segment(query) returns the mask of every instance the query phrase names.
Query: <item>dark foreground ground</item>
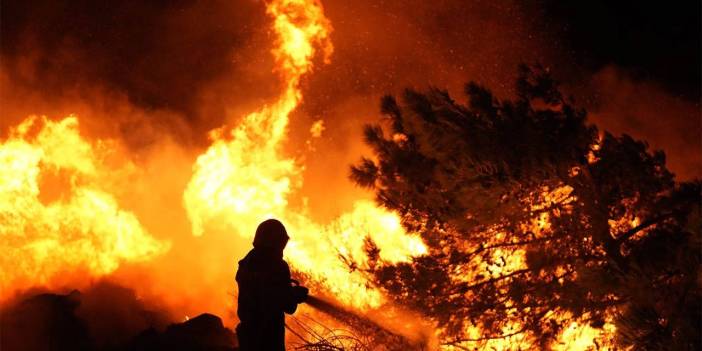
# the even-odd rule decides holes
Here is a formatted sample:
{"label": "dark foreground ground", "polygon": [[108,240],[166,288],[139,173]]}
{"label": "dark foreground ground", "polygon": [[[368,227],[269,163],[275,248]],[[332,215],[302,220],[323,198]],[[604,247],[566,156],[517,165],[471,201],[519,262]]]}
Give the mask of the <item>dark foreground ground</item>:
{"label": "dark foreground ground", "polygon": [[[22,298],[2,309],[0,317],[0,350],[5,351],[25,350],[30,351],[43,351],[66,350],[87,351],[98,350],[103,351],[150,350],[237,351],[235,334],[229,329],[224,327],[221,319],[215,315],[203,314],[182,323],[164,324],[161,328],[149,312],[131,309],[116,301],[111,305],[104,308],[115,310],[113,315],[106,314],[84,313],[79,308],[86,298],[83,294],[76,291],[66,295],[44,293]],[[153,325],[142,323],[151,319],[155,321]]]}

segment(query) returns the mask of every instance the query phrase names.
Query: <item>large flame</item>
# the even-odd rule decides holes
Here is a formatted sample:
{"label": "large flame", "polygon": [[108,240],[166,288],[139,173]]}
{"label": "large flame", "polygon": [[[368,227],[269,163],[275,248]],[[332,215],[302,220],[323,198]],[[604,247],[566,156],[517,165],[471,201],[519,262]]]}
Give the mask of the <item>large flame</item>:
{"label": "large flame", "polygon": [[[133,213],[120,208],[114,196],[104,190],[107,172],[115,171],[106,169],[101,159],[110,151],[108,143],[92,145],[79,135],[77,117],[71,116],[57,122],[50,121],[45,118],[31,117],[10,131],[9,138],[0,144],[0,240],[0,290],[6,291],[38,284],[49,284],[60,275],[73,270],[85,271],[95,277],[113,272],[121,261],[147,260],[167,250],[169,244],[158,241],[150,236]],[[59,194],[46,194],[40,184],[47,181],[61,182],[63,192]]]}
{"label": "large flame", "polygon": [[406,260],[426,250],[418,236],[408,235],[403,231],[398,217],[366,201],[359,201],[351,212],[343,215],[331,224],[323,225],[312,221],[304,208],[292,209],[289,203],[289,197],[301,187],[303,165],[282,153],[290,115],[301,101],[300,79],[313,68],[313,58],[321,46],[325,62],[333,50],[329,37],[331,27],[318,1],[282,0],[269,3],[266,11],[275,19],[273,26],[278,38],[273,52],[283,83],[283,90],[277,100],[246,116],[237,127],[229,129],[224,127],[211,134],[213,142],[209,149],[196,160],[193,176],[184,194],[184,202],[195,235],[201,235],[208,228],[227,229],[247,238],[251,238],[258,223],[267,218],[274,217],[283,220],[292,236],[286,254],[293,267],[319,281],[340,300],[356,306],[378,306],[382,301],[381,293],[369,287],[361,275],[352,273],[339,259],[339,255],[362,258],[366,236],[372,238],[381,249],[381,256],[388,261]]}

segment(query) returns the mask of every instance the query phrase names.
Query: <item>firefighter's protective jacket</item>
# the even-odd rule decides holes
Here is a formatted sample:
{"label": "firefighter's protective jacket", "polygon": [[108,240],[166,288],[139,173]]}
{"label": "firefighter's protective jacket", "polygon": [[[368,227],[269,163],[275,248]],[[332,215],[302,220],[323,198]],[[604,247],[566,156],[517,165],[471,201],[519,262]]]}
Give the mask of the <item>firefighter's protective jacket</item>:
{"label": "firefighter's protective jacket", "polygon": [[296,310],[297,304],[293,291],[289,267],[280,254],[262,247],[251,250],[244,259],[240,260],[236,278],[239,289],[238,305],[237,312],[241,323],[236,327],[241,351],[276,351],[285,350],[285,333],[284,326],[285,320],[284,313],[292,314]]}

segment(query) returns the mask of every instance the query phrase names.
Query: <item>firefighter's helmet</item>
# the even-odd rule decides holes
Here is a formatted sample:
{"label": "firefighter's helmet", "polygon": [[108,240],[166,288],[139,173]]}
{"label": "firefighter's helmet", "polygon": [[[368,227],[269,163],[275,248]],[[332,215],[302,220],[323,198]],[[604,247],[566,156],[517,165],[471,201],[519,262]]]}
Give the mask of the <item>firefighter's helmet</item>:
{"label": "firefighter's helmet", "polygon": [[253,243],[254,248],[268,248],[282,251],[288,242],[289,237],[283,224],[279,221],[275,219],[269,219],[262,222],[257,228]]}

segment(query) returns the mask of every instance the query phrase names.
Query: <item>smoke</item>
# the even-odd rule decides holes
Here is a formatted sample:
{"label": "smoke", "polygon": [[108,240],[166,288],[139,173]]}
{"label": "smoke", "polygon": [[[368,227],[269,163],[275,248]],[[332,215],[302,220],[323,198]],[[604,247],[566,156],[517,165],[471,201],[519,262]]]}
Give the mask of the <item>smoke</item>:
{"label": "smoke", "polygon": [[697,177],[702,177],[702,125],[699,102],[692,102],[684,98],[672,95],[654,82],[637,80],[616,66],[607,66],[592,76],[583,95],[591,120],[601,128],[616,134],[625,133],[647,141],[652,149],[663,149],[666,153],[668,167],[677,175],[678,179],[687,180]]}
{"label": "smoke", "polygon": [[[46,114],[56,118],[71,113],[79,113],[82,119],[96,120],[94,128],[130,142],[130,146],[137,148],[155,140],[143,131],[132,137],[135,129],[160,129],[176,137],[177,142],[203,144],[207,131],[221,125],[232,106],[243,105],[266,96],[266,89],[271,89],[272,79],[258,79],[262,73],[269,74],[272,67],[264,57],[269,46],[262,3],[242,1],[234,5],[230,2],[213,0],[205,2],[177,1],[95,3],[91,1],[41,1],[29,3],[18,1],[3,1],[2,22],[2,73],[3,128],[31,114]],[[106,131],[103,124],[110,120],[112,130]]]}

